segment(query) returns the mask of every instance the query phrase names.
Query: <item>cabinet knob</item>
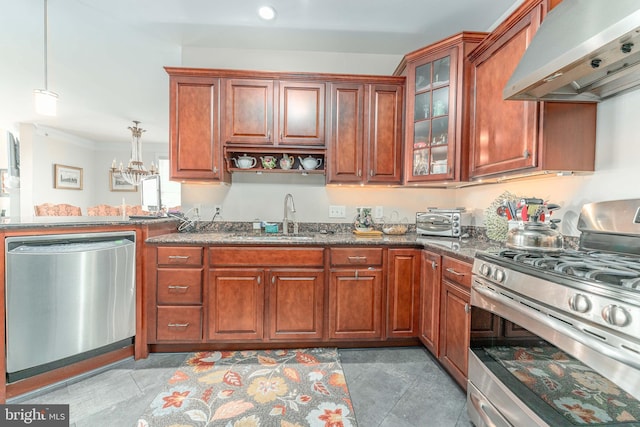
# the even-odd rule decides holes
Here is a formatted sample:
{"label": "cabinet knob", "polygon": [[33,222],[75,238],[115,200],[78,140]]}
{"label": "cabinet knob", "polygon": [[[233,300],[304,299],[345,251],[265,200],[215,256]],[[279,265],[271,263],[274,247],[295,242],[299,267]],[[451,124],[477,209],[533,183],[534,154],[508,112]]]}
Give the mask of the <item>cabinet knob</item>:
{"label": "cabinet knob", "polygon": [[269,130],[267,134],[267,138],[270,142],[271,138],[271,131]]}
{"label": "cabinet knob", "polygon": [[436,270],[438,266],[438,264],[434,261],[432,261],[431,265],[433,270]]}
{"label": "cabinet knob", "polygon": [[261,283],[261,278],[259,275],[257,278],[257,284],[260,285]]}
{"label": "cabinet knob", "polygon": [[525,149],[523,153],[523,157],[526,159],[528,159],[531,155],[528,149]]}
{"label": "cabinet knob", "polygon": [[370,170],[370,176],[373,177],[375,176],[375,174],[373,170]]}
{"label": "cabinet knob", "polygon": [[469,303],[465,303],[464,309],[465,313],[469,313],[470,311],[470,307]]}
{"label": "cabinet knob", "polygon": [[273,276],[271,280],[272,284],[275,284],[275,276]]}
{"label": "cabinet knob", "polygon": [[360,177],[362,176],[362,172],[360,168],[357,173],[357,176]]}
{"label": "cabinet knob", "polygon": [[218,173],[218,168],[214,166],[213,169],[213,173],[217,173],[216,174]]}

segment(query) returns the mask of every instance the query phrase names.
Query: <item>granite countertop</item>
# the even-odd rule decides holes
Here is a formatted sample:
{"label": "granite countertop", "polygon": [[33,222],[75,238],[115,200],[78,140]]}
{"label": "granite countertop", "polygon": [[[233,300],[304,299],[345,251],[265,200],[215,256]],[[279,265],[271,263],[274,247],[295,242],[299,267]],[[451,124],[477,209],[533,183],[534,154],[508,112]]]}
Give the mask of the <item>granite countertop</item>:
{"label": "granite countertop", "polygon": [[169,218],[153,218],[149,219],[141,218],[132,219],[119,217],[81,216],[36,216],[32,217],[3,217],[0,221],[0,230],[34,229],[60,227],[76,227],[99,226],[107,226],[151,224],[161,222],[175,222],[177,219]]}
{"label": "granite countertop", "polygon": [[384,235],[380,237],[358,237],[351,233],[338,233],[332,234],[314,233],[294,235],[272,234],[256,234],[232,232],[199,232],[195,233],[175,233],[156,236],[146,240],[146,244],[159,245],[257,245],[314,246],[396,246],[419,247],[445,255],[453,255],[471,262],[477,251],[496,249],[501,246],[497,243],[475,238],[466,239],[426,237],[418,236],[414,233],[396,236],[392,235]]}

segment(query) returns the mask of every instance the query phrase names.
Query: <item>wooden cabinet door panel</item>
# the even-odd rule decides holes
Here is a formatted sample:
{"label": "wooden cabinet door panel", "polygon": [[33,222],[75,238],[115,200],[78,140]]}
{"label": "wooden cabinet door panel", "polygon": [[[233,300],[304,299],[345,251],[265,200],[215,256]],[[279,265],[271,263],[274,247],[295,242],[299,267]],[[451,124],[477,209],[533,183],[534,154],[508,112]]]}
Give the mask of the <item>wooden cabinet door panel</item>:
{"label": "wooden cabinet door panel", "polygon": [[157,303],[174,305],[183,304],[202,304],[202,280],[203,272],[202,268],[196,269],[174,268],[159,268],[157,271]]}
{"label": "wooden cabinet door panel", "polygon": [[171,77],[170,92],[171,101],[170,108],[170,149],[171,179],[210,179],[219,180],[222,175],[221,158],[222,152],[219,137],[219,88],[220,80],[215,78]]}
{"label": "wooden cabinet door panel", "polygon": [[364,122],[364,94],[365,90],[363,84],[348,84],[331,84],[331,135],[329,143],[329,149],[328,182],[361,182],[363,166]]}
{"label": "wooden cabinet door panel", "polygon": [[269,295],[269,339],[322,339],[323,328],[322,328],[324,309],[324,271],[319,269],[309,270],[301,270],[297,269],[284,271],[274,270],[270,272]]}
{"label": "wooden cabinet door panel", "polygon": [[466,390],[468,351],[470,339],[470,325],[469,306],[470,294],[465,289],[443,280],[441,295],[440,340],[440,361],[456,381]]}
{"label": "wooden cabinet door panel", "polygon": [[162,341],[174,341],[178,342],[187,341],[200,341],[202,338],[202,307],[198,306],[180,306],[176,307],[168,306],[161,306],[157,308],[157,340]]}
{"label": "wooden cabinet door panel", "polygon": [[198,266],[202,265],[203,253],[203,247],[157,247],[157,264],[161,266]]}
{"label": "wooden cabinet door panel", "polygon": [[261,340],[263,336],[264,288],[264,272],[260,269],[212,269],[210,273],[210,280],[207,301],[207,316],[208,336],[209,340]]}
{"label": "wooden cabinet door panel", "polygon": [[503,44],[496,43],[496,47],[474,64],[475,86],[472,138],[471,176],[475,177],[533,167],[537,166],[538,126],[539,114],[538,103],[531,101],[506,101],[502,99],[503,90],[539,25],[542,6],[539,6],[509,32]]}
{"label": "wooden cabinet door panel", "polygon": [[279,145],[306,145],[325,146],[325,83],[294,82],[280,81],[279,86]]}
{"label": "wooden cabinet door panel", "polygon": [[441,256],[424,250],[422,258],[420,321],[420,333],[419,337],[422,342],[432,353],[435,357],[439,357],[439,335],[441,280]]}
{"label": "wooden cabinet door panel", "polygon": [[388,271],[387,298],[388,304],[387,337],[418,337],[419,303],[420,279],[420,250],[414,249],[388,249]]}
{"label": "wooden cabinet door panel", "polygon": [[400,183],[402,176],[401,172],[402,160],[402,140],[403,88],[399,86],[385,85],[372,85],[370,92],[370,111],[368,115],[370,122],[366,155],[367,159],[367,182]]}
{"label": "wooden cabinet door panel", "polygon": [[225,126],[225,143],[256,144],[272,144],[273,139],[273,97],[274,85],[273,81],[267,80],[233,79],[227,79],[225,89]]}
{"label": "wooden cabinet door panel", "polygon": [[382,271],[378,269],[355,270],[333,271],[331,275],[329,296],[329,338],[334,339],[371,338],[382,339]]}

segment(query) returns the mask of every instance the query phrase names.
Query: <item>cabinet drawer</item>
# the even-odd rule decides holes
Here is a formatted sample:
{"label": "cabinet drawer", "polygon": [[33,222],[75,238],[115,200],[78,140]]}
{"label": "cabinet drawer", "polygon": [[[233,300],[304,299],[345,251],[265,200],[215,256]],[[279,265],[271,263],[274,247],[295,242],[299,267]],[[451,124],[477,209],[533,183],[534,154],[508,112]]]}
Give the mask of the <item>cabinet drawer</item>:
{"label": "cabinet drawer", "polygon": [[331,250],[331,266],[347,266],[370,265],[382,265],[382,248],[336,248]]}
{"label": "cabinet drawer", "polygon": [[244,267],[261,266],[277,267],[284,266],[294,266],[298,267],[313,266],[324,266],[324,248],[288,248],[256,247],[230,247],[228,248],[209,248],[209,261],[211,266],[240,266]]}
{"label": "cabinet drawer", "polygon": [[199,341],[202,337],[202,308],[198,306],[190,306],[186,307],[157,307],[157,340],[182,341]]}
{"label": "cabinet drawer", "polygon": [[201,304],[202,300],[202,277],[203,269],[166,268],[164,269],[158,269],[157,286],[157,300],[158,304]]}
{"label": "cabinet drawer", "polygon": [[469,289],[471,286],[471,275],[472,265],[463,261],[448,257],[443,257],[443,273],[442,271],[443,278],[452,282],[460,284]]}
{"label": "cabinet drawer", "polygon": [[158,265],[181,265],[198,266],[202,265],[202,256],[203,248],[199,247],[158,247],[157,252],[157,261]]}

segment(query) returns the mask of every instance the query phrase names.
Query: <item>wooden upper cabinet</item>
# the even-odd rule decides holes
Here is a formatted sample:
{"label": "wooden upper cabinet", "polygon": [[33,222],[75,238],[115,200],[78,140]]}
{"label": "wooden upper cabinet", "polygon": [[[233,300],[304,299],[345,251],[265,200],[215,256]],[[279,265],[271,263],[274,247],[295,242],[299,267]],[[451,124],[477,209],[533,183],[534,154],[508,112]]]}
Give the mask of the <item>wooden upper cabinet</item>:
{"label": "wooden upper cabinet", "polygon": [[274,81],[270,80],[227,79],[225,87],[225,143],[254,144],[272,144],[274,127],[273,112]]}
{"label": "wooden upper cabinet", "polygon": [[485,37],[486,33],[463,32],[406,55],[396,74],[407,74],[407,93],[405,127],[405,183],[414,183],[448,180],[459,181],[467,179],[468,163],[468,144],[469,130],[465,123],[466,108],[471,96],[469,83],[470,65],[465,56]]}
{"label": "wooden upper cabinet", "polygon": [[400,183],[402,178],[402,120],[404,96],[404,87],[403,83],[393,84],[361,83],[330,83],[330,127],[327,183],[372,183],[389,184]]}
{"label": "wooden upper cabinet", "polygon": [[175,180],[222,180],[224,176],[222,164],[222,151],[219,136],[219,125],[220,121],[219,106],[220,79],[206,77],[178,76],[170,75],[170,162],[171,166],[170,179]]}
{"label": "wooden upper cabinet", "polygon": [[279,81],[279,124],[278,145],[300,145],[325,146],[325,83],[299,82]]}
{"label": "wooden upper cabinet", "polygon": [[314,82],[299,82],[253,79],[227,79],[225,86],[225,143],[247,145],[324,146],[325,118],[325,84]]}
{"label": "wooden upper cabinet", "polygon": [[509,173],[544,171],[593,171],[595,158],[596,103],[582,103],[519,101],[503,100],[503,90],[535,33],[539,27],[548,9],[547,0],[527,0],[470,54],[475,90],[471,107],[471,140],[470,177],[474,178]]}
{"label": "wooden upper cabinet", "polygon": [[362,182],[362,177],[364,145],[364,107],[365,85],[354,83],[335,83],[330,85],[330,96],[331,126],[329,142],[329,156],[330,162],[327,166],[328,171],[327,182],[356,183]]}

